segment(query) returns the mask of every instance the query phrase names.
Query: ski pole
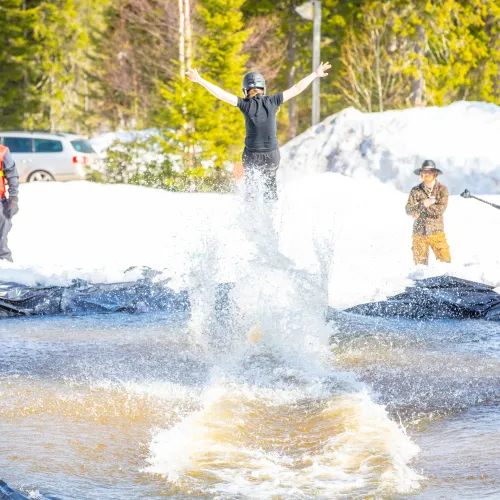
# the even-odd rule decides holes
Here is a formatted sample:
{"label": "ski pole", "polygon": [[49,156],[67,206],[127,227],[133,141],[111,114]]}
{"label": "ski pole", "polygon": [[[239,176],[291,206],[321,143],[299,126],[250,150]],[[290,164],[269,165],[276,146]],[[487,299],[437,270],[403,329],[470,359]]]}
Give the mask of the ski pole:
{"label": "ski pole", "polygon": [[461,192],[461,196],[465,198],[473,198],[477,200],[490,205],[494,207],[495,208],[500,209],[500,205],[495,204],[481,199],[473,195],[472,195],[466,188],[462,194]]}

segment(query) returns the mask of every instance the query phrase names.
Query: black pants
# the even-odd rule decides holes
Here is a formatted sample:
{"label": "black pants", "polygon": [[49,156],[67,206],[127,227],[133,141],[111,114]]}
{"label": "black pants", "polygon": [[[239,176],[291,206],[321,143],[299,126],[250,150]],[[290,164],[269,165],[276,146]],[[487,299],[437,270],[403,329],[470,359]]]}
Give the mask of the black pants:
{"label": "black pants", "polygon": [[279,149],[269,152],[258,152],[250,151],[245,148],[243,152],[242,161],[244,167],[245,177],[245,200],[255,199],[256,193],[262,185],[264,199],[268,201],[274,201],[278,199],[277,196],[276,173],[280,162],[280,154]]}
{"label": "black pants", "polygon": [[8,205],[8,201],[5,197],[0,200],[0,259],[4,259],[12,262],[12,256],[10,251],[7,245],[7,236],[12,226]]}

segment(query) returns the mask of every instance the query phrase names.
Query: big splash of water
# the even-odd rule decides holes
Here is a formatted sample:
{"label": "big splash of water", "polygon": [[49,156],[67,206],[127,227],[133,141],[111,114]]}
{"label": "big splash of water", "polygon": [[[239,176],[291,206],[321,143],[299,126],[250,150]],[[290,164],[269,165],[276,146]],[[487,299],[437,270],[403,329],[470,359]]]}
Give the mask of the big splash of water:
{"label": "big splash of water", "polygon": [[183,277],[183,285],[189,288],[193,309],[189,331],[192,347],[211,367],[202,391],[197,396],[197,410],[182,417],[176,423],[154,430],[144,471],[163,477],[177,490],[188,496],[208,495],[219,498],[334,498],[338,495],[386,495],[409,492],[419,486],[419,475],[408,466],[419,450],[399,424],[390,419],[384,407],[373,401],[366,387],[351,374],[336,368],[329,346],[332,328],[325,323],[329,272],[333,249],[332,232],[324,231],[311,242],[316,258],[316,270],[299,270],[279,249],[279,217],[272,206],[258,200],[252,203],[242,202],[235,227],[249,243],[247,256],[233,255],[238,262],[235,282],[225,288],[215,284],[224,262],[219,261],[221,239],[211,235],[210,229],[200,237],[202,245],[189,257],[196,260],[190,275]]}

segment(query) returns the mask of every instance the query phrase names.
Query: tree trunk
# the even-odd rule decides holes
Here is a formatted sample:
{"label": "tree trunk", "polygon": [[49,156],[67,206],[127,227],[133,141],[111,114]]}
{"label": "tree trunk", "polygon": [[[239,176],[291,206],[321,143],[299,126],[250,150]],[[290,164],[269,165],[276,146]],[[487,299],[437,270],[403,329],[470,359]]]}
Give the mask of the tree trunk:
{"label": "tree trunk", "polygon": [[[295,20],[296,16],[294,7],[295,3],[293,0],[289,0],[289,18],[290,28],[288,36],[288,52],[287,56],[288,64],[288,89],[294,85],[295,73],[296,69],[295,64],[296,52],[295,45],[296,33]],[[288,140],[293,139],[297,133],[297,122],[295,104],[295,99],[291,99],[288,103],[288,115],[289,119]]]}
{"label": "tree trunk", "polygon": [[[191,19],[190,0],[184,0],[185,20],[185,44],[186,50],[185,59],[187,68],[192,68],[192,38]],[[190,139],[186,147],[186,159],[187,163],[191,168],[194,164],[195,160],[195,148]],[[188,118],[186,111],[184,111],[186,119],[185,127],[187,136],[193,136],[195,129],[193,120]]]}
{"label": "tree trunk", "polygon": [[[29,84],[28,77],[28,71],[25,65],[23,68],[23,82],[24,90],[23,88],[24,98],[22,99],[23,105],[23,128],[27,128],[26,124],[28,116],[26,105],[28,93],[28,88]],[[26,0],[23,0],[22,5],[22,10],[25,11],[27,6],[26,5]],[[24,39],[27,39],[27,33],[24,29]]]}
{"label": "tree trunk", "polygon": [[54,111],[53,98],[54,77],[52,74],[49,78],[49,93],[48,91],[49,99],[49,122],[50,132],[53,133],[56,131],[56,120]]}
{"label": "tree trunk", "polygon": [[179,12],[179,53],[180,71],[180,75],[183,80],[185,77],[185,23],[184,4],[184,0],[178,0]]}
{"label": "tree trunk", "polygon": [[185,0],[185,40],[186,52],[185,57],[187,68],[191,67],[192,61],[192,34],[191,23],[190,0]]}
{"label": "tree trunk", "polygon": [[[74,76],[73,94],[75,103],[73,104],[77,110],[80,106],[80,97],[79,99],[80,93],[79,94],[80,86],[80,68],[78,63],[75,65]],[[75,133],[80,134],[81,129],[80,126],[80,120],[78,116],[76,116],[74,122],[73,126]]]}
{"label": "tree trunk", "polygon": [[375,29],[372,35],[372,41],[374,49],[375,61],[375,76],[379,108],[379,112],[384,112],[384,97],[382,80],[381,73],[381,36],[379,30]]}
{"label": "tree trunk", "polygon": [[139,123],[139,98],[138,93],[137,74],[135,68],[135,64],[132,65],[133,75],[133,128],[137,127]]}
{"label": "tree trunk", "polygon": [[417,35],[414,46],[414,53],[416,56],[416,64],[417,76],[411,78],[411,92],[410,99],[412,106],[426,106],[425,90],[426,86],[425,83],[425,79],[423,71],[423,58],[426,42],[425,29],[423,25],[419,24],[417,27]]}

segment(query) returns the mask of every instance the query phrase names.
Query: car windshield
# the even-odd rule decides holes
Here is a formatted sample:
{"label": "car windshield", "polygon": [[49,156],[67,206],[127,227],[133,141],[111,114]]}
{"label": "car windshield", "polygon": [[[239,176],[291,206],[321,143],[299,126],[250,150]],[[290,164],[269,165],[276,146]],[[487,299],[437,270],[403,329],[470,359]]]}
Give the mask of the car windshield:
{"label": "car windshield", "polygon": [[95,152],[91,145],[88,141],[84,140],[72,140],[71,143],[75,150],[81,153],[95,153]]}

